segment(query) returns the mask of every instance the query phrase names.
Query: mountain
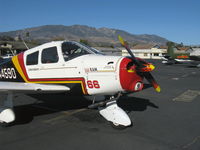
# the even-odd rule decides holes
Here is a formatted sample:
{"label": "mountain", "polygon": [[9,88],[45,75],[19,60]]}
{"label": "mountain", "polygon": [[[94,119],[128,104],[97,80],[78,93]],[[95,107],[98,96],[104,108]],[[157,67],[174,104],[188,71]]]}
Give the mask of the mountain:
{"label": "mountain", "polygon": [[127,41],[131,44],[152,44],[165,45],[168,40],[162,37],[156,35],[152,35],[144,34],[140,35],[132,34],[122,30],[106,28],[96,28],[83,25],[74,25],[70,26],[58,25],[44,25],[46,26],[41,26],[32,28],[28,28],[23,30],[12,31],[8,32],[2,32],[1,31],[0,36],[7,36],[16,37],[20,34],[24,34],[28,32],[29,32],[29,38],[36,40],[39,40],[44,42],[54,40],[62,39],[80,41],[80,39],[85,40],[86,40],[93,45],[97,46],[104,45],[119,45],[118,39],[118,35],[120,35]]}

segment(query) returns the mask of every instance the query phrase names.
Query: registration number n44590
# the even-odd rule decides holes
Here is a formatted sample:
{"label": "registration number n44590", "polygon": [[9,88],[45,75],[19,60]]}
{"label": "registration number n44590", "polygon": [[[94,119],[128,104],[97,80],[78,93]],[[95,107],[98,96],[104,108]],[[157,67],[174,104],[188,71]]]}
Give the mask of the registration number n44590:
{"label": "registration number n44590", "polygon": [[9,79],[16,79],[17,78],[16,73],[14,68],[1,68],[0,73],[0,78]]}

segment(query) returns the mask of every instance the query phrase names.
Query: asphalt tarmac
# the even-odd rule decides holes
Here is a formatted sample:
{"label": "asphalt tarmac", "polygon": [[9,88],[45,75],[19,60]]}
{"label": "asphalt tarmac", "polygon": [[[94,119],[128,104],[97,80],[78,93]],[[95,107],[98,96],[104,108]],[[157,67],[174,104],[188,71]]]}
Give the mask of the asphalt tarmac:
{"label": "asphalt tarmac", "polygon": [[[161,93],[157,93],[151,88],[120,98],[117,104],[127,111],[134,125],[124,130],[117,130],[112,128],[106,120],[100,116],[97,110],[88,110],[87,106],[90,102],[81,97],[73,97],[62,94],[47,94],[29,95],[19,94],[15,96],[15,104],[16,120],[12,125],[6,128],[0,128],[0,150],[11,150],[15,149],[20,150],[86,150],[107,150],[105,149],[126,150],[200,150],[200,68],[190,68],[185,65],[181,65],[165,66],[158,61],[154,61],[156,68],[152,73],[161,86]],[[0,99],[4,97],[2,95]]]}

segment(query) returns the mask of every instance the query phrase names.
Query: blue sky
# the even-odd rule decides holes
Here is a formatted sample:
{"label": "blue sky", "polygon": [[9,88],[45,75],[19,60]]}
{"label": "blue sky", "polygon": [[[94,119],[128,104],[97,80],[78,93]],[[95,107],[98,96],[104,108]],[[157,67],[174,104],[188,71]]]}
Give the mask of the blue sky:
{"label": "blue sky", "polygon": [[0,32],[10,31],[32,27],[51,24],[66,25],[72,25],[76,24],[85,25],[98,28],[105,27],[124,30],[134,34],[155,34],[163,37],[175,42],[191,45],[197,44],[200,45],[200,0],[69,0],[5,0],[0,0],[1,7],[0,10]]}

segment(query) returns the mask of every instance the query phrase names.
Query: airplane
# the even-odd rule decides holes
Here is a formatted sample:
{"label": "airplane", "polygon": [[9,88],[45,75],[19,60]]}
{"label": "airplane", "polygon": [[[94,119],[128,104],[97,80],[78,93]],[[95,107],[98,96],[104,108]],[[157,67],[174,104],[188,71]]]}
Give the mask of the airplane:
{"label": "airplane", "polygon": [[167,55],[165,55],[161,57],[162,61],[162,63],[167,65],[180,64],[188,64],[188,66],[199,67],[200,67],[200,57],[198,56],[192,56],[188,53],[182,52],[184,53],[175,53],[173,47],[174,46],[170,46],[169,48],[168,46],[168,51]]}
{"label": "airplane", "polygon": [[174,46],[170,45],[169,45],[167,50],[167,54],[161,57],[162,61],[163,59],[162,63],[165,64],[170,65],[175,64],[188,63],[192,60],[189,59],[189,53],[181,52],[183,53],[175,53],[174,50]]}
{"label": "airplane", "polygon": [[200,68],[200,56],[190,55],[190,57],[189,57],[191,61],[191,62],[190,66],[194,66]]}
{"label": "airplane", "polygon": [[[69,93],[77,95],[92,96],[94,97],[92,104],[87,107],[91,109],[98,108],[99,113],[116,128],[128,127],[132,124],[131,120],[125,111],[117,105],[117,101],[122,94],[128,92],[138,92],[144,89],[144,77],[150,83],[157,92],[160,92],[161,88],[150,73],[155,68],[152,64],[134,56],[127,44],[120,35],[119,38],[120,42],[127,50],[131,57],[115,56],[107,56],[95,49],[78,42],[72,41],[53,41],[27,50],[0,64],[0,92],[6,94],[7,96],[4,100],[2,105],[0,108],[0,124],[5,126],[8,125],[15,120],[15,113],[13,109],[13,95],[18,92],[29,93],[36,93],[59,92]],[[95,99],[95,97],[101,95],[108,97],[100,101]]]}
{"label": "airplane", "polygon": [[177,58],[173,58],[170,56],[166,55],[161,57],[162,61],[162,63],[167,65],[180,64],[186,64],[191,67],[195,67],[200,68],[200,57],[198,56],[187,56],[187,58],[182,58],[185,56],[180,56]]}

